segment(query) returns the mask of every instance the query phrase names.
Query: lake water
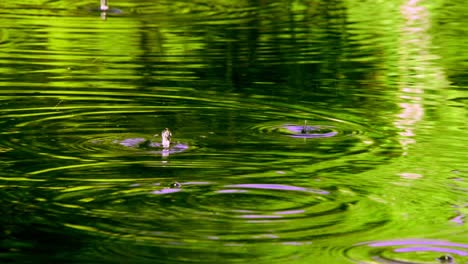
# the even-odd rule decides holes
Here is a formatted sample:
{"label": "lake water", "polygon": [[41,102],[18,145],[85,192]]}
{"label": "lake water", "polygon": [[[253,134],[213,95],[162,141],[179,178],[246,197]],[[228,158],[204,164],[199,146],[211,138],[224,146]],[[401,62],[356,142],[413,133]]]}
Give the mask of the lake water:
{"label": "lake water", "polygon": [[[468,263],[468,154],[467,74],[468,6],[462,1],[359,1],[267,0],[155,1],[145,0],[111,1],[109,12],[100,12],[98,1],[1,0],[0,11],[0,263],[407,263]],[[172,131],[172,148],[160,148],[161,132],[166,127]]]}

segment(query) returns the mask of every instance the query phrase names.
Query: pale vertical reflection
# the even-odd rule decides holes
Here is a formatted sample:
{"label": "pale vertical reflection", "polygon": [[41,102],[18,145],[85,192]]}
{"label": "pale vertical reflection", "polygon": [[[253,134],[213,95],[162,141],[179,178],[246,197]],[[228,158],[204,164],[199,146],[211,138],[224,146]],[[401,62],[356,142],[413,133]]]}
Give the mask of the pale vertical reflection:
{"label": "pale vertical reflection", "polygon": [[105,12],[109,9],[108,2],[107,0],[101,0],[100,3],[101,18],[102,20],[106,20],[107,18],[107,12]]}
{"label": "pale vertical reflection", "polygon": [[400,76],[406,76],[400,81],[399,105],[402,109],[398,115],[395,124],[401,130],[399,140],[404,149],[403,155],[408,155],[408,150],[410,145],[416,143],[416,133],[415,131],[417,123],[423,119],[425,110],[424,107],[424,94],[426,89],[440,88],[440,84],[444,85],[447,83],[442,69],[434,64],[434,60],[439,58],[430,52],[431,46],[431,38],[429,34],[430,24],[431,26],[429,12],[426,7],[422,6],[420,0],[407,0],[401,7],[401,12],[404,19],[403,26],[401,30],[399,50],[399,64]]}

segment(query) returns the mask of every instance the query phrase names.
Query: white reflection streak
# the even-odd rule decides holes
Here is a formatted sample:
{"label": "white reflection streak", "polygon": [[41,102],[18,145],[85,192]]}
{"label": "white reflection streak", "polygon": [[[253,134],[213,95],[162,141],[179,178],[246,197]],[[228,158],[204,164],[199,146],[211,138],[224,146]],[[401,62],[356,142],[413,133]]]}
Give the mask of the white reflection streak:
{"label": "white reflection streak", "polygon": [[108,2],[107,0],[101,0],[100,3],[101,18],[102,20],[106,20],[107,18],[107,12],[105,12],[109,9]]}
{"label": "white reflection streak", "polygon": [[400,58],[400,70],[405,75],[415,74],[404,81],[400,83],[400,97],[402,102],[398,105],[403,109],[398,115],[395,124],[401,130],[399,140],[404,150],[403,155],[407,155],[407,151],[410,144],[416,143],[414,130],[416,123],[423,119],[424,113],[424,109],[421,96],[423,92],[424,78],[428,78],[424,74],[426,70],[430,43],[430,38],[427,33],[430,23],[427,9],[422,6],[418,6],[419,0],[410,0],[401,6],[401,12],[405,20],[404,26],[402,29],[401,43],[399,52]]}

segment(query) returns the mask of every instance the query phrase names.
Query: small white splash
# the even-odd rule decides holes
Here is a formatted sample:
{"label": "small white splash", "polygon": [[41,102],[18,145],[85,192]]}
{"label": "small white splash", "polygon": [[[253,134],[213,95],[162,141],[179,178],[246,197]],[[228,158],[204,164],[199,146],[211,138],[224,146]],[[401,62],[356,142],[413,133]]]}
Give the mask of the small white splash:
{"label": "small white splash", "polygon": [[168,128],[166,128],[162,131],[161,135],[162,139],[162,144],[163,148],[169,148],[171,141],[172,134]]}

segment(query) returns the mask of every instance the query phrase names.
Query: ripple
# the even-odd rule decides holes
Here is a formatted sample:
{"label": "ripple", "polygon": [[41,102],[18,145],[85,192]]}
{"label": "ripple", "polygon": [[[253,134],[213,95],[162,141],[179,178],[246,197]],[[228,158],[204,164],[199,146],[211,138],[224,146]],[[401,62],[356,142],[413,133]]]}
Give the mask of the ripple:
{"label": "ripple", "polygon": [[[434,234],[438,220],[454,235],[463,235],[466,215],[464,175],[457,175],[455,180],[446,180],[442,169],[464,169],[464,136],[462,83],[447,63],[423,63],[424,71],[405,71],[405,63],[416,64],[422,59],[401,60],[376,54],[397,54],[394,38],[373,40],[367,26],[357,28],[355,21],[366,7],[353,8],[346,0],[322,4],[317,1],[111,1],[108,12],[92,12],[100,4],[95,0],[73,1],[2,0],[0,39],[0,102],[2,106],[0,140],[0,182],[2,209],[2,256],[22,255],[25,259],[48,255],[43,263],[113,263],[117,260],[132,263],[246,263],[339,263],[345,257],[326,259],[352,243],[394,231],[404,232],[413,227]],[[465,244],[434,240],[409,239],[360,243],[346,251],[348,258],[361,263],[396,263],[433,262],[449,254],[459,263],[467,262]],[[160,137],[152,137],[167,126],[174,132],[173,148],[166,151],[159,146]],[[455,92],[442,74],[432,74],[439,64],[446,68],[452,82],[461,84]],[[418,111],[399,113],[400,106],[408,99],[421,106]],[[435,79],[433,87],[420,82],[420,76]],[[398,134],[400,119],[411,133]],[[401,90],[412,90],[416,84],[418,92],[409,97]],[[449,97],[449,111],[437,107]],[[446,122],[449,116],[457,122]],[[23,250],[27,243],[32,250]]]}
{"label": "ripple", "polygon": [[357,155],[361,154],[368,155],[374,155],[378,151],[383,151],[383,146],[381,140],[382,136],[368,128],[357,124],[334,118],[323,118],[325,119],[309,120],[304,125],[304,121],[295,123],[278,121],[262,123],[251,127],[253,137],[258,141],[263,141],[268,142],[271,147],[277,146],[290,156],[293,152],[295,156],[312,157],[324,160],[332,157],[334,158],[343,157],[352,158]]}
{"label": "ripple", "polygon": [[[94,212],[96,217],[105,212],[114,212],[114,220],[118,221],[118,215],[125,216],[127,209],[126,204],[138,205],[132,213],[139,215],[139,224],[135,223],[135,228],[143,226],[151,219],[160,219],[159,224],[166,226],[163,230],[168,234],[183,222],[190,223],[191,229],[184,232],[185,236],[198,238],[211,236],[215,236],[220,240],[228,242],[253,241],[264,242],[272,239],[283,242],[300,241],[306,242],[315,237],[356,231],[342,229],[343,221],[349,217],[349,205],[357,202],[348,200],[338,201],[336,196],[324,190],[289,185],[275,184],[235,184],[225,185],[218,189],[213,183],[195,182],[181,182],[181,188],[169,188],[167,184],[149,184],[146,180],[146,184],[133,185],[126,188],[120,187],[120,191],[105,192],[101,191],[102,195],[93,194],[93,201],[87,201],[88,206],[94,203],[106,206]],[[85,196],[90,190],[84,188],[69,192],[55,199],[61,203],[72,204],[79,202],[72,199]],[[223,223],[231,225],[229,229],[219,230],[215,227]],[[120,232],[113,227],[108,226],[106,232]],[[148,208],[159,208],[155,211],[137,212]],[[124,233],[132,233],[136,230],[120,230]],[[173,232],[171,236],[177,236],[182,235]],[[133,228],[126,223],[126,229]],[[205,228],[211,226],[210,230]],[[116,188],[112,187],[109,191]]]}
{"label": "ripple", "polygon": [[[191,206],[195,207],[202,211],[209,212],[217,212],[218,216],[226,221],[227,219],[244,221],[245,218],[250,221],[272,219],[284,219],[297,217],[301,218],[308,214],[312,214],[311,206],[316,205],[327,200],[321,195],[327,195],[328,191],[318,190],[289,185],[275,184],[231,184],[217,190],[207,192],[190,198]],[[280,202],[278,205],[274,206],[275,202]],[[250,235],[244,234],[248,237]]]}
{"label": "ripple", "polygon": [[118,137],[115,135],[110,135],[106,137],[96,137],[84,139],[74,145],[80,149],[91,151],[103,152],[107,151],[110,152],[118,150],[144,152],[148,153],[166,155],[184,152],[190,148],[189,144],[174,141],[169,149],[162,149],[161,143],[157,142],[160,138],[155,136],[151,137],[143,135],[135,136],[135,134],[125,135],[120,134]]}
{"label": "ripple", "polygon": [[[120,106],[120,110],[113,110],[114,106],[107,106],[97,111],[91,107],[63,107],[55,108],[16,109],[3,116],[13,121],[6,125],[1,133],[3,136],[0,142],[4,148],[53,157],[61,159],[81,159],[85,160],[97,158],[97,154],[116,157],[120,155],[145,151],[146,154],[172,154],[184,152],[194,145],[192,140],[183,139],[180,135],[192,135],[184,133],[176,133],[173,142],[173,146],[167,153],[163,153],[158,145],[160,136],[152,136],[169,124],[165,119],[156,119],[161,115],[167,116],[169,120],[183,108],[131,106]],[[146,149],[128,145],[132,139],[150,142]],[[150,124],[146,128],[142,128],[142,124]],[[142,131],[137,134],[133,131]],[[159,121],[154,124],[153,120]]]}
{"label": "ripple", "polygon": [[9,37],[9,33],[7,29],[3,28],[1,29],[0,30],[0,47],[4,47],[8,45],[11,41]]}
{"label": "ripple", "polygon": [[[105,177],[110,173],[88,167],[82,168],[76,167],[71,171],[65,171],[67,177],[62,176],[64,171],[59,172],[56,178],[54,188],[45,193],[43,203],[47,203],[47,210],[61,219],[68,219],[64,226],[99,238],[100,244],[98,251],[111,252],[122,243],[136,239],[148,247],[158,247],[175,252],[189,248],[194,252],[201,254],[208,248],[221,246],[219,254],[230,254],[239,250],[239,259],[246,259],[253,256],[242,255],[242,249],[248,248],[253,252],[261,252],[276,245],[291,247],[290,250],[256,256],[261,259],[270,259],[285,260],[296,254],[305,254],[299,246],[311,244],[313,240],[324,237],[335,237],[380,227],[387,217],[378,203],[368,204],[345,192],[336,192],[323,187],[268,182],[220,183],[205,181],[180,181],[177,185],[171,175],[174,170],[169,167],[150,169],[145,173],[140,163],[118,165],[110,163],[105,168],[114,167],[114,177],[109,179]],[[132,175],[138,171],[145,175]],[[41,198],[40,192],[36,192],[37,197]],[[93,174],[89,180],[86,174]],[[135,254],[141,254],[141,251],[135,250]]]}
{"label": "ripple", "polygon": [[325,120],[327,121],[318,121],[300,124],[298,123],[287,123],[271,122],[258,125],[251,128],[261,134],[270,135],[281,135],[296,138],[303,138],[307,139],[320,138],[338,138],[358,136],[366,134],[364,128],[357,125],[341,121]]}
{"label": "ripple", "polygon": [[468,244],[451,242],[442,240],[418,239],[402,239],[400,240],[391,240],[373,241],[356,244],[354,247],[348,249],[345,253],[351,260],[361,263],[364,261],[374,261],[378,263],[411,263],[415,264],[420,263],[465,263],[468,259]]}

